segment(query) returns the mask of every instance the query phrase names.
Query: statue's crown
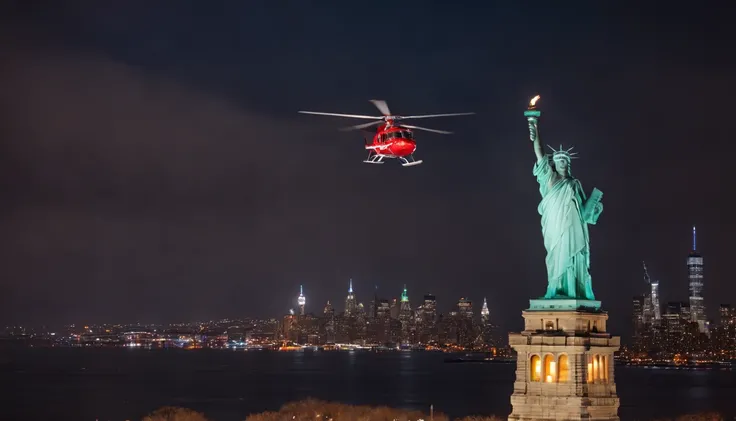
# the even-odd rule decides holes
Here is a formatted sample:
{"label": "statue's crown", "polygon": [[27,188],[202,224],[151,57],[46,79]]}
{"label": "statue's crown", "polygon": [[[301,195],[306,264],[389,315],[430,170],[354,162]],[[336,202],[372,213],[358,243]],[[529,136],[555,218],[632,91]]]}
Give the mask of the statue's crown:
{"label": "statue's crown", "polygon": [[574,146],[566,150],[562,148],[562,145],[560,145],[560,150],[555,150],[552,146],[547,145],[552,151],[552,160],[563,159],[569,162],[573,159],[577,159],[577,152],[571,152]]}

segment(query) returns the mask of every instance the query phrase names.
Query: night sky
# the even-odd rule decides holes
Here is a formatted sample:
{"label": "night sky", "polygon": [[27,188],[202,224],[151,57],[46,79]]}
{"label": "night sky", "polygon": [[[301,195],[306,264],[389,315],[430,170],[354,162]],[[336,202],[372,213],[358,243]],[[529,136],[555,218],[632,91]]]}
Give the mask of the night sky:
{"label": "night sky", "polygon": [[[732,269],[736,224],[733,217],[733,99],[736,95],[736,72],[725,12],[693,3],[638,10],[609,2],[566,2],[567,8],[544,2],[344,2],[317,6],[304,1],[162,2],[6,1],[0,8],[0,213],[0,321],[9,323],[174,321],[247,316],[280,316],[295,306],[300,284],[304,285],[308,311],[320,312],[328,298],[341,310],[350,277],[359,300],[367,304],[376,284],[382,297],[398,297],[404,282],[415,305],[426,291],[435,294],[442,312],[463,296],[471,297],[478,309],[485,295],[493,318],[505,328],[520,329],[528,298],[544,295],[546,284],[545,256],[537,207],[540,197],[532,171],[534,157],[523,113],[528,98],[541,93],[540,133],[545,144],[575,146],[581,157],[571,166],[587,193],[595,186],[604,192],[604,213],[591,231],[593,289],[611,315],[613,331],[630,332],[631,297],[646,290],[640,262],[646,259],[651,276],[661,280],[662,302],[687,299],[686,257],[691,248],[691,225],[698,226],[698,246],[705,259],[705,303],[713,319],[721,302],[736,304],[736,288]],[[381,166],[365,165],[362,134],[338,132],[337,128],[365,121],[296,114],[308,110],[376,115],[371,98],[385,99],[395,114],[418,114],[475,111],[475,116],[417,120],[413,124],[456,132],[450,136],[419,132],[417,157],[423,165],[403,169],[395,160]]]}

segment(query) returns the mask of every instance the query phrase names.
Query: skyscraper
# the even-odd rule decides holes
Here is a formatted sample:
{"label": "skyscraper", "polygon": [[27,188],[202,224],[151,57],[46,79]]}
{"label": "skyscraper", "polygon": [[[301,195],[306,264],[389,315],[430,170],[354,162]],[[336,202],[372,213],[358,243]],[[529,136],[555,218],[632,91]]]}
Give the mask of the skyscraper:
{"label": "skyscraper", "polygon": [[326,315],[334,315],[334,309],[332,305],[329,300],[328,300],[324,308],[323,313]]}
{"label": "skyscraper", "polygon": [[323,311],[324,315],[325,322],[324,326],[325,338],[325,343],[334,343],[335,339],[335,322],[334,315],[335,311],[330,301],[327,301]]}
{"label": "skyscraper", "polygon": [[424,317],[424,322],[428,324],[434,324],[436,320],[437,315],[436,310],[436,297],[431,294],[424,294],[424,302],[423,306],[424,312],[423,311]]}
{"label": "skyscraper", "polygon": [[303,293],[303,287],[304,286],[300,285],[300,294],[298,298],[299,315],[304,316],[305,314],[305,309],[306,299]]}
{"label": "skyscraper", "polygon": [[643,266],[644,274],[644,279],[647,284],[647,290],[643,296],[643,300],[641,304],[642,319],[641,322],[645,325],[651,323],[654,318],[654,311],[652,303],[651,288],[651,280],[649,276],[645,262],[642,262]]}
{"label": "skyscraper", "polygon": [[687,260],[689,287],[689,298],[691,317],[692,321],[698,323],[698,327],[701,333],[706,331],[706,322],[705,307],[702,294],[703,290],[703,257],[697,252],[696,233],[696,229],[693,225],[692,238],[693,241],[692,248]]}
{"label": "skyscraper", "polygon": [[632,321],[633,333],[636,344],[642,334],[645,327],[644,315],[645,299],[645,295],[633,296],[632,317]]}
{"label": "skyscraper", "polygon": [[659,298],[659,280],[655,280],[651,282],[651,304],[654,314],[654,321],[656,322],[661,320],[661,306]]}
{"label": "skyscraper", "polygon": [[[408,303],[409,301],[406,285],[405,284],[401,295],[401,303]],[[402,306],[403,308],[403,305]]]}
{"label": "skyscraper", "polygon": [[399,318],[400,308],[399,302],[397,298],[392,298],[390,301],[390,317],[393,319],[397,319]]}
{"label": "skyscraper", "polygon": [[464,297],[458,301],[457,306],[457,310],[459,315],[467,318],[472,320],[473,315],[472,306],[472,302]]}
{"label": "skyscraper", "polygon": [[347,316],[356,315],[357,309],[357,305],[354,293],[353,294],[352,278],[349,282],[349,287],[348,294],[345,301],[345,315]]}
{"label": "skyscraper", "polygon": [[402,330],[402,339],[404,342],[408,341],[411,321],[412,315],[412,311],[407,292],[406,284],[405,286],[401,295],[399,313],[399,321],[401,322]]}
{"label": "skyscraper", "polygon": [[369,310],[367,316],[369,318],[377,318],[377,314],[378,310],[379,302],[380,301],[377,292],[378,287],[376,284],[374,291],[374,296],[372,301],[370,301],[369,306]]}
{"label": "skyscraper", "polygon": [[719,313],[720,317],[720,326],[736,326],[736,309],[732,308],[730,304],[721,304]]}
{"label": "skyscraper", "polygon": [[490,315],[488,307],[486,298],[484,296],[481,312],[481,322],[483,325],[487,325],[489,321],[489,315]]}
{"label": "skyscraper", "polygon": [[381,319],[389,319],[391,315],[390,314],[390,303],[388,299],[380,299],[378,304],[377,307],[376,314],[376,318]]}

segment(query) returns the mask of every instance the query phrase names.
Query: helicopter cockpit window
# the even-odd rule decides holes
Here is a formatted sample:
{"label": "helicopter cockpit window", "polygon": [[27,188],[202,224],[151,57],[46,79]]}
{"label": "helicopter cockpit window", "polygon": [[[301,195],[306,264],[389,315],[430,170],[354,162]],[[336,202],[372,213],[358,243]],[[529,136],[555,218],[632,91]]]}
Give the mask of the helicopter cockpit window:
{"label": "helicopter cockpit window", "polygon": [[408,139],[413,139],[413,133],[406,131],[408,132],[402,132],[402,137]]}

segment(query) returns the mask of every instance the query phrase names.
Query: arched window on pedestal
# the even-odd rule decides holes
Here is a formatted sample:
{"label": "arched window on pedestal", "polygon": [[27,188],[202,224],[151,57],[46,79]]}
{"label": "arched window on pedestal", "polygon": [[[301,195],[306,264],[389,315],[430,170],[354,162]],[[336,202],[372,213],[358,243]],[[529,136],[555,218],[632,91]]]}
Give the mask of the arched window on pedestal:
{"label": "arched window on pedestal", "polygon": [[558,382],[569,382],[569,357],[565,354],[559,355],[558,366],[558,370],[559,372],[558,377]]}
{"label": "arched window on pedestal", "polygon": [[609,365],[608,357],[604,355],[597,355],[588,355],[587,374],[587,379],[588,383],[601,382],[608,382],[608,363]]}
{"label": "arched window on pedestal", "polygon": [[544,359],[543,369],[544,379],[544,383],[552,383],[556,382],[557,378],[557,364],[553,355],[547,354]]}
{"label": "arched window on pedestal", "polygon": [[530,363],[529,367],[530,371],[530,380],[533,382],[540,382],[542,377],[542,363],[541,359],[539,355],[533,355],[530,359]]}

